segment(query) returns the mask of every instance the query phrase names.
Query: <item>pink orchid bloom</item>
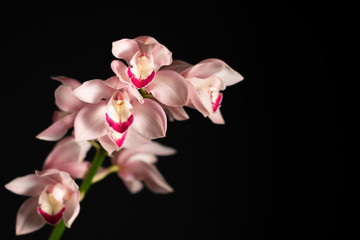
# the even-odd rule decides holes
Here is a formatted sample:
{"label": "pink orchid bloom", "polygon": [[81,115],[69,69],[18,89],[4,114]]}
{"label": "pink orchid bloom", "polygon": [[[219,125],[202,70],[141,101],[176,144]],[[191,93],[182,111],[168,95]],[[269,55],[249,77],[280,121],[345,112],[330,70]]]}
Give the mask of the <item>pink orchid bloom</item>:
{"label": "pink orchid bloom", "polygon": [[149,36],[140,36],[134,39],[122,39],[113,43],[112,53],[116,57],[120,59],[124,59],[128,64],[129,66],[126,72],[131,82],[134,86],[138,88],[142,88],[148,85],[154,78],[156,73],[161,66],[171,64],[172,60],[172,54],[166,47],[161,44],[155,39]]}
{"label": "pink orchid bloom", "polygon": [[[174,118],[177,120],[185,120],[189,118],[185,111],[184,111],[182,107],[188,104],[190,94],[188,85],[184,78],[178,73],[174,71],[168,70],[161,70],[157,72],[157,73],[152,82],[143,88],[147,93],[151,93],[151,96],[156,99],[166,112],[170,119]],[[127,68],[125,64],[118,60],[114,60],[111,64],[111,67],[118,77],[120,81],[124,84],[132,85],[130,81],[126,74],[126,70]]]}
{"label": "pink orchid bloom", "polygon": [[55,91],[55,102],[60,111],[55,111],[53,115],[53,123],[46,129],[36,136],[38,138],[43,140],[52,141],[56,141],[64,137],[68,130],[73,127],[75,118],[77,113],[80,109],[87,104],[77,98],[72,94],[72,90],[81,85],[81,83],[74,79],[62,76],[52,77],[52,78],[62,83]]}
{"label": "pink orchid bloom", "polygon": [[65,223],[68,228],[69,228],[79,213],[80,209],[80,193],[77,185],[68,173],[53,169],[49,169],[35,174],[30,174],[22,177],[18,177],[4,186],[13,193],[30,197],[21,206],[17,214],[16,223],[16,235],[21,235],[33,232],[41,228],[47,223],[51,225],[55,225],[63,218]]}
{"label": "pink orchid bloom", "polygon": [[74,136],[68,136],[57,143],[47,157],[45,161],[43,166],[43,170],[56,169],[61,171],[68,172],[72,178],[77,178],[81,179],[84,178],[90,166],[90,163],[86,161],[83,161],[87,153],[91,147],[91,144],[87,141],[76,141]]}
{"label": "pink orchid bloom", "polygon": [[152,192],[161,194],[173,192],[173,190],[155,166],[157,160],[156,156],[166,156],[175,154],[176,150],[172,148],[164,146],[155,142],[151,142],[139,146],[135,148],[123,149],[115,153],[112,159],[113,163],[118,166],[118,176],[123,180],[125,185],[131,193],[138,193],[143,187],[142,180]]}
{"label": "pink orchid bloom", "polygon": [[194,108],[201,112],[205,117],[209,117],[212,122],[218,124],[224,124],[225,122],[220,111],[221,103],[223,99],[223,95],[220,91],[225,90],[226,86],[231,86],[243,80],[243,77],[224,62],[218,59],[211,58],[204,60],[193,66],[183,61],[175,60],[171,66],[164,68],[179,72],[186,80],[190,90],[190,99],[189,106]]}
{"label": "pink orchid bloom", "polygon": [[73,94],[81,100],[89,104],[80,110],[75,119],[74,127],[76,140],[81,141],[97,139],[100,143],[110,154],[114,151],[119,150],[123,145],[128,147],[135,143],[148,142],[149,140],[165,136],[167,126],[166,115],[164,111],[159,104],[150,99],[143,99],[138,91],[131,86],[123,83],[115,76],[105,81],[97,80],[87,81],[77,88],[73,90]]}

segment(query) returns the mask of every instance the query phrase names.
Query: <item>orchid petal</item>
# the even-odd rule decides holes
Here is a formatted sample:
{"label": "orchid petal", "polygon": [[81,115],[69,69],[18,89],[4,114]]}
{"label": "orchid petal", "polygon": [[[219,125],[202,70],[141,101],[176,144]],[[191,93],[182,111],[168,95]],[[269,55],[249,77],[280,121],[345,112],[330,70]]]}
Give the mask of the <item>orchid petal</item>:
{"label": "orchid petal", "polygon": [[65,135],[70,128],[74,126],[74,121],[77,114],[78,113],[74,113],[67,115],[64,117],[55,122],[46,129],[37,135],[36,138],[49,141],[56,141],[60,139],[65,136]]}
{"label": "orchid petal", "polygon": [[106,111],[107,109],[107,105],[105,101],[100,102],[95,104],[90,104],[81,109],[77,115],[75,119],[74,125],[75,133],[75,137],[77,141],[81,141],[90,140],[98,138],[107,134],[109,130],[105,118]]}
{"label": "orchid petal", "polygon": [[72,94],[72,89],[70,86],[62,85],[55,90],[55,101],[57,106],[62,110],[68,112],[76,112],[80,110],[86,103],[85,103]]}
{"label": "orchid petal", "polygon": [[38,201],[38,197],[32,197],[28,199],[27,199],[20,207],[17,214],[16,221],[16,235],[21,235],[30,233],[35,231],[43,227],[46,223],[44,219],[39,215],[37,211]]}
{"label": "orchid petal", "polygon": [[173,120],[181,121],[188,120],[189,118],[188,114],[186,112],[183,108],[184,107],[171,107],[163,105],[162,106],[170,121],[175,121]]}
{"label": "orchid petal", "polygon": [[97,80],[92,80],[85,82],[80,86],[72,91],[72,92],[76,97],[85,102],[90,103],[97,103],[103,99],[109,99],[112,95],[114,91],[114,89],[107,84],[102,80],[101,80],[95,79]]}
{"label": "orchid petal", "polygon": [[215,75],[220,78],[224,83],[226,86],[230,86],[235,84],[243,80],[244,79],[243,76],[233,69],[223,61],[219,59],[212,58],[204,60],[200,63],[219,63],[224,65],[226,67],[222,68],[224,69]]}
{"label": "orchid petal", "polygon": [[127,135],[125,140],[123,144],[123,147],[126,148],[132,148],[137,147],[140,145],[145,144],[151,142],[151,140],[141,135],[134,130],[132,129],[134,128],[129,128],[127,132]]}
{"label": "orchid petal", "polygon": [[209,118],[213,123],[218,124],[225,124],[225,122],[223,117],[220,111],[220,109],[216,109],[218,110],[216,112],[211,114],[210,116],[209,114]]}
{"label": "orchid petal", "polygon": [[199,91],[189,82],[188,86],[190,91],[190,101],[193,106],[201,113],[202,113],[204,117],[207,117],[211,112],[212,107],[211,102],[211,101],[208,95],[204,90],[200,89]]}
{"label": "orchid petal", "polygon": [[126,83],[130,83],[130,78],[128,76],[127,72],[128,68],[124,63],[119,60],[113,60],[111,63],[111,68],[116,75],[119,79],[121,82]]}
{"label": "orchid petal", "polygon": [[109,133],[97,139],[103,148],[110,154],[111,154],[115,151],[118,151],[120,149],[115,142],[115,141],[111,135],[112,134],[110,131]]}
{"label": "orchid petal", "polygon": [[177,72],[177,73],[181,74],[187,69],[194,66],[184,61],[180,60],[175,60],[170,64],[172,65],[162,67],[161,70],[171,70]]}
{"label": "orchid petal", "polygon": [[205,79],[214,75],[219,72],[223,70],[225,66],[222,63],[218,62],[201,62],[189,68],[183,72],[182,71],[182,76],[183,74],[184,78],[188,78],[195,77]]}
{"label": "orchid petal", "polygon": [[162,194],[173,192],[173,190],[169,185],[161,174],[157,169],[156,167],[143,161],[133,161],[130,163],[126,164],[125,171],[134,176],[136,179],[143,180],[148,188],[153,192],[155,193]]}
{"label": "orchid petal", "polygon": [[53,149],[47,157],[44,163],[43,168],[44,170],[53,168],[57,168],[57,164],[58,165],[66,163],[78,163],[78,161],[83,159],[85,157],[86,153],[89,149],[90,149],[91,145],[88,141],[77,142],[73,136],[70,136],[65,138],[56,144]]}
{"label": "orchid petal", "polygon": [[141,181],[137,180],[133,179],[135,180],[128,181],[124,181],[125,186],[126,186],[130,193],[135,194],[139,192],[143,189],[143,183]]}
{"label": "orchid petal", "polygon": [[217,77],[214,75],[207,78],[203,78],[193,77],[185,79],[189,82],[191,82],[196,89],[203,89],[207,91],[209,91],[212,89],[220,90],[224,90],[226,86],[225,85],[222,80]]}
{"label": "orchid petal", "polygon": [[172,54],[164,45],[160,44],[156,44],[151,53],[153,58],[153,62],[155,69],[155,71],[158,71],[160,67],[166,65],[170,65],[172,62]]}
{"label": "orchid petal", "polygon": [[146,35],[142,36],[140,36],[133,39],[136,40],[136,41],[138,45],[140,52],[147,53],[147,54],[151,53],[156,44],[159,44],[159,42],[154,38],[150,36],[144,36]]}
{"label": "orchid petal", "polygon": [[133,106],[134,121],[132,127],[136,132],[145,137],[151,139],[163,137],[165,136],[167,126],[166,115],[164,111],[161,106],[152,100],[148,99],[144,99],[144,103],[142,104],[138,102],[134,103]]}
{"label": "orchid petal", "polygon": [[139,51],[139,48],[136,40],[130,39],[123,39],[113,42],[112,47],[112,52],[115,57],[120,59],[124,59],[125,61],[129,63],[134,54]]}
{"label": "orchid petal", "polygon": [[174,148],[168,147],[159,143],[155,142],[150,142],[148,143],[140,144],[131,148],[127,148],[125,149],[120,152],[115,153],[114,158],[114,162],[119,165],[121,165],[126,162],[134,155],[143,154],[161,156],[167,156],[172,155],[176,153],[176,151]]}
{"label": "orchid petal", "polygon": [[37,176],[34,174],[30,174],[20,177],[18,177],[13,180],[7,184],[6,183],[5,188],[14,193],[19,195],[30,196],[39,196],[43,190],[44,187],[50,182],[45,179],[42,179]]}
{"label": "orchid petal", "polygon": [[189,90],[186,82],[183,77],[179,74],[173,71],[167,70],[164,70],[157,72],[155,79],[146,89],[147,91],[152,93],[155,98],[162,103],[168,106],[177,107],[187,105],[189,98]]}
{"label": "orchid petal", "polygon": [[80,203],[79,205],[80,197],[80,193],[77,191],[73,193],[72,194],[66,202],[65,205],[65,210],[63,214],[63,218],[66,226],[69,228],[70,228],[73,222],[78,215],[80,210]]}
{"label": "orchid petal", "polygon": [[72,88],[70,89],[75,89],[77,87],[81,85],[81,84],[78,80],[64,76],[52,76],[51,79],[61,82],[62,84],[66,86],[70,86]]}

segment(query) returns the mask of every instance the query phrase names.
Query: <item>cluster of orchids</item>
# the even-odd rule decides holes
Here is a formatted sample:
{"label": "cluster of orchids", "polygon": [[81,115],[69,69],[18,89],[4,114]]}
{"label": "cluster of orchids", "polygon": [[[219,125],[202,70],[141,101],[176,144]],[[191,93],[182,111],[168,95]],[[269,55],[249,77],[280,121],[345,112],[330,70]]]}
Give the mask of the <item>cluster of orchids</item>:
{"label": "cluster of orchids", "polygon": [[[16,220],[16,236],[33,232],[48,224],[55,226],[49,239],[59,239],[66,228],[70,228],[80,211],[80,203],[91,185],[103,179],[111,173],[116,173],[130,192],[134,194],[143,189],[144,185],[152,192],[160,194],[172,193],[173,189],[166,181],[155,165],[159,156],[169,156],[177,151],[152,140],[165,137],[167,129],[167,121],[184,120],[190,119],[184,107],[195,109],[216,124],[225,124],[220,109],[225,88],[241,81],[243,77],[221,60],[213,58],[204,60],[195,65],[179,60],[172,60],[172,54],[166,47],[150,36],[142,36],[132,39],[123,39],[113,42],[112,53],[118,59],[111,61],[111,68],[115,75],[105,80],[93,79],[82,83],[75,79],[63,76],[51,77],[60,83],[54,94],[57,109],[53,115],[53,124],[36,136],[39,140],[58,141],[45,160],[42,170],[38,170],[31,174],[16,178],[4,186],[11,192],[29,197],[19,208]],[[87,153],[92,147],[97,150],[92,162],[85,160]],[[103,162],[108,156],[112,164],[108,167],[103,167]]]}

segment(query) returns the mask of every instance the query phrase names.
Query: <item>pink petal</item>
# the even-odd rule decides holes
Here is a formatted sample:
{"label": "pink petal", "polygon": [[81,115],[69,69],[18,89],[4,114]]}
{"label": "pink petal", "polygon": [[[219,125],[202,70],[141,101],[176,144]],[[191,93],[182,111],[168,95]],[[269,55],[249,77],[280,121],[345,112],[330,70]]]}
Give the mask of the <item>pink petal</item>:
{"label": "pink petal", "polygon": [[124,183],[127,188],[128,189],[130,193],[135,194],[139,192],[143,189],[143,185],[141,181],[134,179],[133,180],[129,180],[129,181],[124,180]]}
{"label": "pink petal", "polygon": [[109,132],[109,133],[97,139],[103,148],[110,154],[111,154],[115,151],[118,151],[120,149],[113,138],[111,132]]}
{"label": "pink petal", "polygon": [[207,117],[211,112],[212,108],[211,101],[209,96],[204,90],[200,89],[199,92],[189,81],[188,85],[190,92],[190,102],[193,106],[195,108],[200,112],[202,113],[204,117]]}
{"label": "pink petal", "polygon": [[160,44],[156,44],[151,53],[153,58],[153,62],[155,69],[155,71],[159,71],[157,70],[162,66],[166,65],[170,65],[172,62],[172,54],[164,45]]}
{"label": "pink petal", "polygon": [[213,123],[218,124],[225,124],[225,122],[220,111],[220,109],[216,109],[218,110],[216,112],[209,115],[209,118]]}
{"label": "pink petal", "polygon": [[91,144],[87,141],[79,142],[75,140],[74,136],[69,136],[57,143],[47,157],[44,163],[43,170],[53,168],[57,168],[57,166],[66,163],[79,163],[79,160],[83,160],[87,152],[91,148]]}
{"label": "pink petal", "polygon": [[60,82],[64,85],[66,86],[70,86],[71,88],[72,89],[73,89],[81,85],[81,84],[78,80],[64,76],[52,76],[51,78],[54,80],[56,80]]}
{"label": "pink petal", "polygon": [[55,122],[46,129],[36,136],[36,138],[49,141],[56,141],[62,138],[67,132],[70,128],[74,126],[74,121],[77,114],[78,113],[72,113],[62,118]]}
{"label": "pink petal", "polygon": [[90,103],[97,103],[103,99],[109,99],[112,95],[115,89],[114,89],[107,84],[102,80],[92,80],[85,82],[80,86],[72,91],[72,92],[76,97],[85,102]]}
{"label": "pink petal", "polygon": [[127,132],[127,135],[125,140],[123,144],[123,147],[126,148],[133,148],[138,146],[144,144],[151,142],[151,140],[137,133],[133,128],[129,128]]}
{"label": "pink petal", "polygon": [[217,73],[218,73],[223,70],[225,66],[222,63],[218,62],[201,62],[189,68],[183,72],[182,71],[182,76],[183,74],[184,78],[188,78],[195,77],[204,79],[214,75]]}
{"label": "pink petal", "polygon": [[46,223],[44,219],[39,215],[37,211],[38,201],[38,197],[32,197],[28,199],[21,205],[21,206],[18,211],[16,221],[16,235],[21,235],[30,233],[35,231],[43,227]]}
{"label": "pink petal", "polygon": [[119,60],[113,60],[111,63],[111,68],[116,75],[119,79],[121,82],[126,83],[130,83],[130,79],[127,73],[128,68],[124,63]]}
{"label": "pink petal", "polygon": [[[142,155],[146,154],[152,156],[152,155],[161,156],[165,156],[172,155],[176,153],[176,150],[170,147],[168,147],[156,142],[146,142],[148,143],[139,144],[136,146],[132,146],[134,147],[124,149],[120,152],[115,153],[113,158],[114,164],[118,164],[120,166],[125,163],[133,156],[139,154],[137,155]],[[148,163],[152,163],[156,162],[156,158],[155,157],[155,161],[150,162]]]}
{"label": "pink petal", "polygon": [[72,178],[83,179],[85,176],[90,167],[90,162],[84,161],[82,162],[66,162],[56,165],[56,169],[62,171],[66,172],[70,174]]}
{"label": "pink petal", "polygon": [[211,58],[209,59],[204,60],[200,63],[219,63],[224,65],[224,66],[223,70],[217,73],[216,76],[220,78],[224,83],[226,86],[230,86],[235,84],[243,80],[244,79],[243,76],[231,68],[231,67],[221,60],[219,59]]}
{"label": "pink petal", "polygon": [[62,85],[55,90],[55,101],[57,106],[62,110],[68,112],[76,112],[80,110],[86,103],[85,103],[72,94],[72,89],[70,86]]}
{"label": "pink petal", "polygon": [[90,104],[81,109],[77,115],[74,123],[75,137],[77,141],[82,141],[95,139],[103,136],[109,132],[108,126],[105,119],[105,116],[107,108],[107,104],[105,101],[101,101],[95,104]]}
{"label": "pink petal", "polygon": [[189,91],[188,86],[186,82],[182,76],[174,71],[166,70],[158,71],[154,80],[146,89],[147,91],[152,93],[155,98],[162,103],[168,106],[177,107],[187,105],[189,98]]}
{"label": "pink petal", "polygon": [[184,61],[180,60],[175,60],[170,64],[172,65],[166,66],[161,68],[161,70],[171,70],[176,72],[180,74],[186,70],[187,69],[194,65],[192,65]]}
{"label": "pink petal", "polygon": [[181,121],[188,120],[189,118],[188,114],[186,112],[183,108],[184,107],[171,107],[163,105],[162,106],[169,119],[169,121],[175,121],[173,120]]}
{"label": "pink petal", "polygon": [[125,171],[134,176],[134,178],[139,180],[143,180],[148,188],[153,192],[155,193],[162,194],[173,192],[173,190],[166,181],[156,167],[143,161],[133,161],[130,163],[128,163],[123,171]]}
{"label": "pink petal", "polygon": [[5,188],[12,192],[16,194],[27,196],[39,196],[43,190],[44,188],[49,182],[48,180],[40,178],[36,175],[34,174],[30,174],[28,175],[24,175],[26,176],[16,178],[7,184],[6,183]]}
{"label": "pink petal", "polygon": [[144,99],[144,103],[142,104],[138,102],[134,103],[133,106],[134,121],[132,127],[136,132],[145,137],[151,139],[159,138],[165,136],[166,132],[167,124],[166,115],[164,111],[161,106],[152,100],[148,99]]}
{"label": "pink petal", "polygon": [[149,36],[140,36],[133,39],[136,40],[136,41],[138,45],[139,51],[142,53],[150,54],[155,46],[160,43],[154,38]]}
{"label": "pink petal", "polygon": [[130,39],[122,39],[112,43],[112,52],[115,57],[120,59],[124,59],[128,64],[134,55],[134,54],[139,51],[139,48],[136,40]]}
{"label": "pink petal", "polygon": [[80,203],[79,205],[80,198],[80,194],[77,190],[77,192],[73,193],[65,203],[65,210],[63,214],[63,218],[66,226],[69,228],[70,228],[72,224],[78,215],[80,211]]}
{"label": "pink petal", "polygon": [[207,78],[200,78],[196,77],[186,78],[187,81],[192,83],[193,85],[197,90],[202,89],[207,90],[205,91],[210,91],[214,89],[219,90],[217,91],[224,90],[226,87],[222,80],[217,77],[214,75]]}

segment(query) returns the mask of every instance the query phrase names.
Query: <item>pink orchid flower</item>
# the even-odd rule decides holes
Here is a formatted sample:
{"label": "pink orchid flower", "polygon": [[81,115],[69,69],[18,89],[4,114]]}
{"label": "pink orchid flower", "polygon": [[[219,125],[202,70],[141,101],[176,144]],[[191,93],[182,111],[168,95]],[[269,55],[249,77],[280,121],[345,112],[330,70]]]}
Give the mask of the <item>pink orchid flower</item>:
{"label": "pink orchid flower", "polygon": [[218,124],[224,124],[225,122],[220,111],[220,108],[223,97],[222,91],[227,87],[235,84],[243,80],[243,77],[221,60],[212,58],[204,60],[193,66],[181,60],[175,60],[171,66],[164,68],[166,69],[170,69],[179,73],[185,78],[188,83],[190,94],[189,106],[194,108],[201,112],[205,117],[209,117],[212,122]]}
{"label": "pink orchid flower", "polygon": [[161,66],[171,64],[172,60],[172,54],[166,47],[161,44],[155,39],[149,36],[140,36],[134,39],[122,39],[113,43],[112,53],[116,57],[120,59],[124,59],[128,64],[129,66],[126,72],[131,82],[138,88],[142,88],[148,85],[154,78],[156,73]]}
{"label": "pink orchid flower", "polygon": [[[123,181],[125,185],[131,193],[138,193],[143,187],[142,180],[145,184],[152,192],[160,194],[171,193],[173,190],[158,170],[155,165],[157,161],[157,156],[168,156],[176,153],[175,149],[165,146],[155,142],[150,142],[134,148],[121,149],[121,150],[115,153],[112,159],[113,164],[118,167],[118,175]],[[97,179],[102,177],[100,176],[106,174],[106,170],[103,170],[98,173]]]}
{"label": "pink orchid flower", "polygon": [[81,83],[74,79],[62,76],[52,77],[52,78],[62,83],[55,91],[55,102],[60,111],[55,111],[53,115],[53,123],[46,129],[36,136],[38,138],[43,140],[52,141],[56,141],[64,137],[68,130],[73,127],[75,118],[77,113],[80,109],[87,104],[77,98],[72,94],[72,90],[81,85]]}
{"label": "pink orchid flower", "polygon": [[65,223],[68,228],[69,228],[79,213],[80,209],[80,193],[77,185],[68,173],[53,169],[49,169],[35,174],[30,174],[22,177],[18,177],[4,186],[13,193],[30,197],[21,206],[17,214],[16,223],[16,234],[19,235],[30,233],[39,229],[47,223],[51,225],[55,225],[63,218]]}
{"label": "pink orchid flower", "polygon": [[74,136],[68,136],[57,143],[47,157],[45,161],[43,166],[43,170],[56,169],[61,171],[68,172],[72,178],[76,178],[80,179],[84,178],[90,166],[90,162],[83,161],[87,153],[91,147],[91,144],[87,141],[76,141]]}
{"label": "pink orchid flower", "polygon": [[[189,99],[190,95],[189,88],[184,78],[178,73],[174,71],[168,70],[161,70],[157,72],[157,73],[152,82],[143,88],[146,92],[151,94],[151,95],[163,108],[166,112],[170,119],[174,118],[177,120],[185,120],[189,118],[185,111],[184,111],[182,107],[188,104]],[[125,84],[132,85],[126,73],[127,66],[119,60],[115,60],[111,63],[111,67],[122,83]]]}
{"label": "pink orchid flower", "polygon": [[131,86],[123,83],[115,76],[109,81],[93,80],[85,82],[80,86],[73,90],[73,94],[81,100],[89,104],[80,110],[75,119],[74,127],[76,140],[81,141],[97,139],[100,143],[110,154],[114,151],[119,150],[123,145],[129,147],[130,144],[147,142],[151,139],[159,138],[165,136],[167,126],[166,115],[164,111],[159,104],[150,99],[143,99],[138,91]]}

